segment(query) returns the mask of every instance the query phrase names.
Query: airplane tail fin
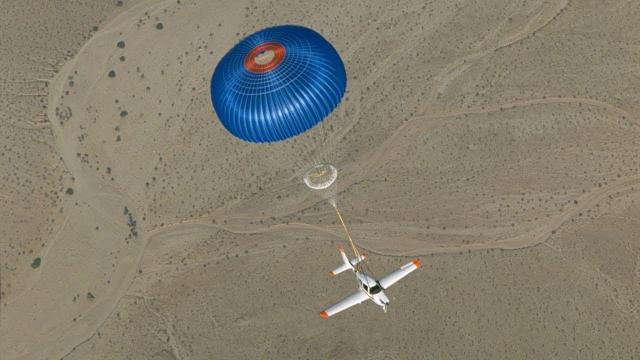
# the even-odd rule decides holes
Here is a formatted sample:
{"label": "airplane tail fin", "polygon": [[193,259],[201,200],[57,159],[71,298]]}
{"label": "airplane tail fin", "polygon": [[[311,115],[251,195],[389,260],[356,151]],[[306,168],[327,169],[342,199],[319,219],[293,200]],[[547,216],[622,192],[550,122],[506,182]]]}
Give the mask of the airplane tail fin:
{"label": "airplane tail fin", "polygon": [[330,273],[334,276],[345,271],[350,269],[354,271],[354,266],[365,259],[366,259],[366,255],[364,255],[364,254],[350,260],[347,257],[343,248],[339,246],[339,250],[342,260],[343,260],[343,264]]}

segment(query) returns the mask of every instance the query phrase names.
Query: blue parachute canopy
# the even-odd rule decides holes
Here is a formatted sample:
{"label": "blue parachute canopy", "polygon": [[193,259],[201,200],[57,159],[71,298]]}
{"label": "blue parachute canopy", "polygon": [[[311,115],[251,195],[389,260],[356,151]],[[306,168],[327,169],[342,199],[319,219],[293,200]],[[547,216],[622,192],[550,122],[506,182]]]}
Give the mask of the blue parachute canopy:
{"label": "blue parachute canopy", "polygon": [[301,26],[285,25],[263,29],[245,38],[232,48],[218,63],[211,79],[211,95],[214,108],[220,120],[226,129],[238,138],[252,142],[272,142],[286,139],[305,132],[324,119],[339,104],[346,90],[346,72],[342,60],[331,44],[315,31]]}

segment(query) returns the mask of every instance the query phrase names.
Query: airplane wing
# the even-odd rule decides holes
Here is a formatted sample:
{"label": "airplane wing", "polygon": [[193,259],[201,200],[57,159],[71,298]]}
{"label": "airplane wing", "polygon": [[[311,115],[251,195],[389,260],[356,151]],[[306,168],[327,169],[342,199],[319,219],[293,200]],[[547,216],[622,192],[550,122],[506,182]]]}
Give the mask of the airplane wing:
{"label": "airplane wing", "polygon": [[404,265],[399,269],[381,278],[379,281],[380,286],[384,289],[386,289],[415,270],[421,267],[421,263],[419,259],[415,259],[411,262]]}
{"label": "airplane wing", "polygon": [[346,297],[339,302],[325,310],[320,313],[320,316],[326,319],[327,318],[349,308],[353,306],[361,303],[370,297],[362,290],[358,288],[358,291]]}

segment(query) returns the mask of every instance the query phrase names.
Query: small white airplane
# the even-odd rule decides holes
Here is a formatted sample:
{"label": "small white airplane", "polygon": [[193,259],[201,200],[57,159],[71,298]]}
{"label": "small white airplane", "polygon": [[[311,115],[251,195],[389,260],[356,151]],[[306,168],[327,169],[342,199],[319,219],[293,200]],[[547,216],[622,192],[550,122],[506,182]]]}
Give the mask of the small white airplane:
{"label": "small white airplane", "polygon": [[347,270],[353,270],[359,283],[359,287],[357,291],[343,299],[336,304],[321,312],[320,316],[325,319],[358,304],[370,299],[376,304],[382,307],[384,312],[386,312],[389,301],[383,290],[389,289],[389,287],[415,270],[421,267],[421,263],[419,259],[415,259],[404,265],[399,269],[377,280],[356,269],[355,265],[367,258],[365,254],[358,257],[348,260],[343,248],[339,248],[343,264],[329,273],[334,276]]}

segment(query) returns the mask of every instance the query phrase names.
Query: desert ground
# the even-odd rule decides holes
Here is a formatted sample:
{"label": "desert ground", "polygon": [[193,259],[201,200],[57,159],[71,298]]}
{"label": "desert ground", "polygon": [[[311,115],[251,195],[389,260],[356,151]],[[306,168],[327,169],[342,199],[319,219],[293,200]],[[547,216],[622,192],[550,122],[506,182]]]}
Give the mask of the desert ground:
{"label": "desert ground", "polygon": [[[282,1],[144,1],[22,1],[2,1],[0,53],[0,359],[42,359],[636,359],[640,358],[640,19],[640,2],[580,0]],[[334,45],[347,65],[348,91],[340,106],[320,125],[293,140],[270,144],[248,144],[230,135],[219,123],[210,101],[210,77],[218,61],[240,39],[262,28],[282,24],[299,24],[315,29]],[[339,169],[336,198],[356,242],[370,255],[369,267],[379,276],[418,256],[424,266],[386,292],[392,300],[388,314],[367,302],[326,320],[317,314],[355,289],[352,275],[327,276],[341,262],[335,247],[346,242],[335,213],[324,197],[304,187],[299,173],[319,161],[330,161]]]}

